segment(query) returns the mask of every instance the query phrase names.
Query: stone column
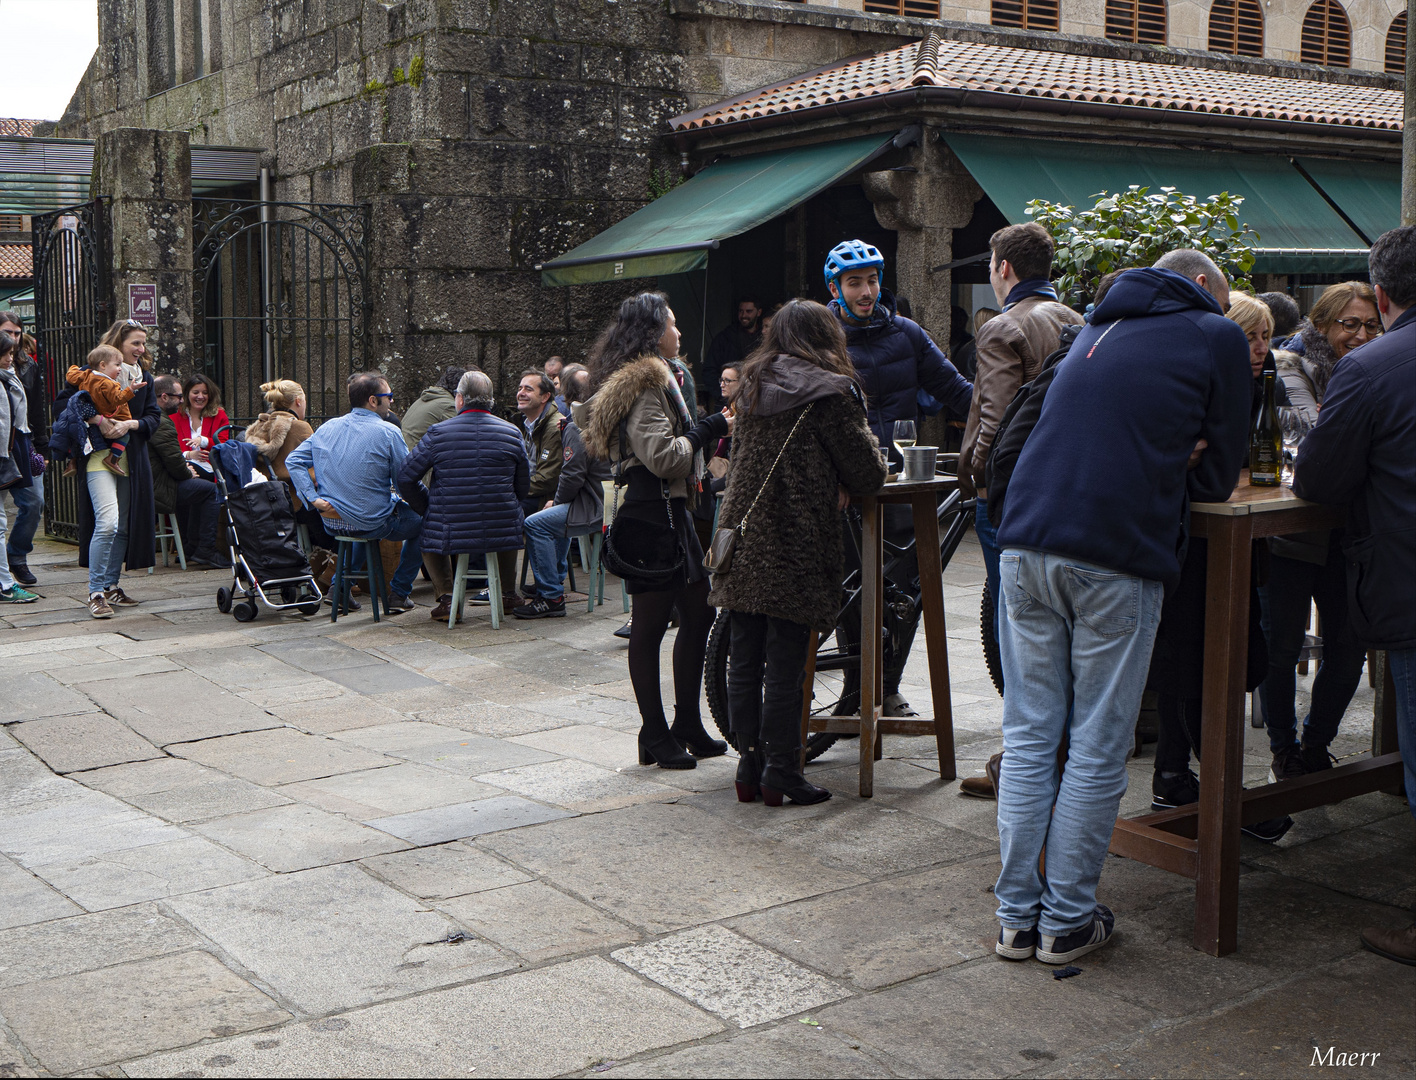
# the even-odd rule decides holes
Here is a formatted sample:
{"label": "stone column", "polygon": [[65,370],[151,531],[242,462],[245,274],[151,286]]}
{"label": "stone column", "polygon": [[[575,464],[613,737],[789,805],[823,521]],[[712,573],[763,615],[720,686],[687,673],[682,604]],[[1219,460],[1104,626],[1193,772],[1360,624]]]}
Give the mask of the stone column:
{"label": "stone column", "polygon": [[[947,354],[952,303],[951,274],[947,271],[931,272],[931,268],[952,261],[952,231],[970,222],[976,202],[984,193],[933,129],[926,129],[920,146],[913,147],[909,165],[903,169],[863,174],[864,190],[881,225],[898,233],[896,275],[897,291],[910,300],[914,320],[924,327]],[[943,413],[921,433],[921,441],[943,446]]]}
{"label": "stone column", "polygon": [[156,324],[148,333],[155,368],[160,371],[192,371],[196,358],[193,325],[193,261],[190,146],[187,132],[121,127],[101,134],[95,144],[91,185],[92,196],[109,196],[110,256],[115,318],[129,318],[129,284],[156,285]]}

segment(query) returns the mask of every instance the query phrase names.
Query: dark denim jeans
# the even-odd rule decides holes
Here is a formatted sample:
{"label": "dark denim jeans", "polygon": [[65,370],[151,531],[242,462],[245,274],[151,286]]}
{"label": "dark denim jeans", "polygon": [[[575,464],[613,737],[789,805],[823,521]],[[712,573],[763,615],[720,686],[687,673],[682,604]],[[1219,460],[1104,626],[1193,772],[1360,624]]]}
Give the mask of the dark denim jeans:
{"label": "dark denim jeans", "polygon": [[976,500],[975,523],[975,531],[985,560],[986,578],[990,593],[995,603],[994,636],[998,641],[999,627],[998,611],[1001,599],[999,580],[1000,550],[997,539],[997,533],[988,516],[986,499],[980,497]]}
{"label": "dark denim jeans", "polygon": [[16,514],[5,541],[6,551],[10,561],[25,561],[33,549],[33,539],[42,520],[45,499],[43,476],[32,478],[28,485],[10,488],[9,493],[15,502]]}
{"label": "dark denim jeans", "polygon": [[806,652],[810,628],[804,625],[763,615],[732,611],[729,686],[730,727],[737,737],[739,750],[765,744],[775,750],[800,747],[800,724]]}
{"label": "dark denim jeans", "polygon": [[1327,564],[1321,565],[1272,555],[1267,583],[1260,591],[1264,631],[1267,639],[1270,664],[1260,694],[1272,752],[1277,752],[1297,741],[1297,722],[1295,706],[1296,668],[1304,637],[1311,602],[1316,603],[1322,626],[1322,659],[1313,681],[1309,713],[1304,722],[1303,738],[1309,745],[1325,747],[1333,741],[1344,713],[1360,682],[1366,653],[1352,631],[1347,614],[1347,582],[1345,561],[1338,543],[1331,544]]}
{"label": "dark denim jeans", "polygon": [[192,478],[176,483],[176,507],[185,550],[189,554],[215,555],[216,551],[218,509],[215,501],[216,484],[203,479]]}

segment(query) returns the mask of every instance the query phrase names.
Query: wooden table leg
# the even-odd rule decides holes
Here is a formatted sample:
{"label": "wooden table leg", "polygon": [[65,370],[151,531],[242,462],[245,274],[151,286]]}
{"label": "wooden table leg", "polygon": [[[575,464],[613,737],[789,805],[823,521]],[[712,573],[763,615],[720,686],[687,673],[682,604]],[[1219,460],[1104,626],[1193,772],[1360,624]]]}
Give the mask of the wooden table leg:
{"label": "wooden table leg", "polygon": [[800,726],[800,738],[801,748],[799,756],[799,768],[804,771],[806,764],[806,745],[809,735],[808,724],[812,709],[814,680],[819,642],[819,633],[813,629],[809,634],[804,672]]}
{"label": "wooden table leg", "polygon": [[[1372,745],[1372,756],[1377,757],[1387,754],[1399,752],[1397,729],[1396,704],[1396,691],[1387,651],[1374,651],[1369,654],[1372,682],[1375,687]],[[1399,781],[1395,786],[1383,789],[1389,794],[1404,796],[1404,781]]]}
{"label": "wooden table leg", "polygon": [[1194,944],[1197,949],[1216,956],[1227,955],[1237,948],[1238,899],[1244,724],[1243,701],[1247,659],[1252,521],[1248,514],[1213,518],[1209,524],[1202,713],[1202,759],[1198,815],[1198,853]]}
{"label": "wooden table leg", "polygon": [[941,779],[947,782],[956,778],[950,682],[936,501],[932,492],[913,496],[912,506],[918,568],[921,586],[921,600],[934,714],[934,725]]}
{"label": "wooden table leg", "polygon": [[876,723],[879,713],[883,672],[881,641],[883,622],[883,535],[882,504],[873,496],[862,499],[863,540],[862,551],[860,709],[860,740],[859,793],[862,798],[873,798],[873,772],[877,734]]}

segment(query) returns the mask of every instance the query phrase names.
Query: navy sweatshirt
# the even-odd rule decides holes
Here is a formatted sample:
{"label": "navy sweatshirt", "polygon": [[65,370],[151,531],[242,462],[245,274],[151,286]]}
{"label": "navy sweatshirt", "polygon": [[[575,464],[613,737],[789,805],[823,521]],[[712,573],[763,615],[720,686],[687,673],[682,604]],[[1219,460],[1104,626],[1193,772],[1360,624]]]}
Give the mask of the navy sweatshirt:
{"label": "navy sweatshirt", "polygon": [[[1022,449],[1009,488],[999,538],[1000,547],[1033,549],[1076,558],[1166,585],[1178,580],[1185,529],[1186,496],[1195,501],[1225,501],[1233,490],[1247,453],[1252,380],[1245,332],[1221,314],[1217,302],[1196,284],[1173,271],[1149,269],[1128,270],[1112,287],[1059,366],[1036,425]],[[1201,437],[1209,444],[1196,469],[1187,472],[1188,457]]]}

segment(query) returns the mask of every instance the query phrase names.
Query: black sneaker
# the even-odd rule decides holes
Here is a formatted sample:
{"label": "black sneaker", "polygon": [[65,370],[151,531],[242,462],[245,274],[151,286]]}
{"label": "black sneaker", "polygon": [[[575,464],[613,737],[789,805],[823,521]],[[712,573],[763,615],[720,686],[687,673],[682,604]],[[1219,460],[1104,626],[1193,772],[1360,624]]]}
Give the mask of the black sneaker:
{"label": "black sneaker", "polygon": [[1315,773],[1333,768],[1338,761],[1330,752],[1326,746],[1313,746],[1306,743],[1301,744],[1300,752],[1302,765],[1307,773]]}
{"label": "black sneaker", "polygon": [[1163,777],[1160,772],[1154,773],[1152,810],[1157,811],[1192,804],[1198,801],[1199,789],[1198,780],[1193,771],[1188,769],[1183,773],[1167,778]]}
{"label": "black sneaker", "polygon": [[1305,765],[1300,748],[1296,743],[1274,752],[1269,777],[1271,783],[1300,778],[1307,774],[1308,770]]}
{"label": "black sneaker", "polygon": [[15,581],[22,585],[28,586],[37,584],[37,579],[28,567],[26,561],[22,559],[9,561],[9,569]]}
{"label": "black sneaker", "polygon": [[1020,929],[1001,927],[998,941],[995,946],[995,951],[999,956],[1009,960],[1023,960],[1033,958],[1037,949],[1039,937],[1036,926]]}
{"label": "black sneaker", "polygon": [[466,603],[473,605],[491,606],[490,595],[489,590],[484,589],[467,595],[466,599]]}
{"label": "black sneaker", "polygon": [[1102,947],[1110,940],[1114,932],[1114,915],[1105,905],[1097,904],[1091,923],[1079,929],[1058,937],[1041,933],[1035,956],[1038,960],[1050,964],[1065,964],[1079,957]]}
{"label": "black sneaker", "polygon": [[1293,820],[1289,815],[1278,818],[1271,819],[1246,826],[1241,826],[1241,833],[1254,839],[1270,844],[1275,843],[1285,835],[1293,825]]}
{"label": "black sneaker", "polygon": [[389,615],[398,615],[413,609],[415,605],[409,597],[390,594],[385,605],[385,613]]}
{"label": "black sneaker", "polygon": [[525,619],[533,619],[563,617],[567,614],[564,597],[549,599],[538,597],[529,603],[514,609],[512,613],[516,618]]}

